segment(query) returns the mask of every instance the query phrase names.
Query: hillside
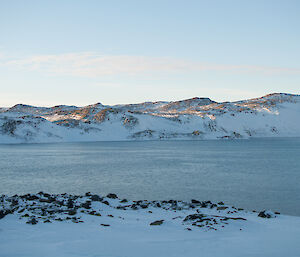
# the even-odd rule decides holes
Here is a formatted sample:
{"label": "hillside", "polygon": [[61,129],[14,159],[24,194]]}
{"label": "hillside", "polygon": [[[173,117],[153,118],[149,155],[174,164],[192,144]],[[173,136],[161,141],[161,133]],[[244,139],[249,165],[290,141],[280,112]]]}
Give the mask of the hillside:
{"label": "hillside", "polygon": [[171,102],[164,101],[122,105],[109,106],[99,103],[82,107],[61,105],[52,107],[40,107],[18,104],[10,108],[0,108],[0,143],[49,142],[97,141],[112,140],[139,140],[190,139],[194,140],[209,139],[241,139],[253,137],[292,137],[300,136],[300,95],[296,95],[281,93],[275,93],[258,98],[233,102],[215,102],[208,98],[195,98]]}

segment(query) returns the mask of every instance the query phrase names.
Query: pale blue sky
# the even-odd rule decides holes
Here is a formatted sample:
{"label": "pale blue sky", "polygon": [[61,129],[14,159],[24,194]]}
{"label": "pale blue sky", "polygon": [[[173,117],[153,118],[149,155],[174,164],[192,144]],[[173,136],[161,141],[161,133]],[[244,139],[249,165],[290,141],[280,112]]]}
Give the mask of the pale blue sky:
{"label": "pale blue sky", "polygon": [[296,0],[267,1],[263,0],[177,1],[173,0],[105,1],[48,0],[40,1],[8,1],[0,0],[0,87],[1,91],[0,106],[8,106],[18,103],[47,106],[61,104],[84,105],[99,102],[110,104],[163,100],[176,100],[197,96],[211,98],[218,101],[234,100],[260,96],[272,92],[281,92],[300,93],[300,1]]}

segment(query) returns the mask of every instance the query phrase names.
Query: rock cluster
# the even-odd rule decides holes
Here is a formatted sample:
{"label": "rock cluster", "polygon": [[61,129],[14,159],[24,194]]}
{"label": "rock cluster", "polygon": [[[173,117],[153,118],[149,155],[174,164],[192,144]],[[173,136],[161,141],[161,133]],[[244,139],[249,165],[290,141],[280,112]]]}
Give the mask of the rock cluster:
{"label": "rock cluster", "polygon": [[[115,210],[120,212],[125,211],[133,211],[140,210],[146,212],[150,215],[161,208],[162,212],[176,213],[180,214],[170,220],[181,220],[181,225],[188,226],[203,227],[216,230],[216,226],[222,227],[232,220],[238,220],[245,221],[245,218],[238,216],[244,214],[243,209],[227,206],[222,201],[216,204],[209,201],[200,201],[193,199],[189,202],[173,200],[163,201],[149,201],[145,200],[133,201],[129,201],[126,199],[119,199],[116,194],[109,194],[105,197],[93,194],[89,192],[84,195],[58,194],[51,194],[40,192],[36,194],[32,194],[8,196],[4,195],[0,196],[0,220],[11,214],[15,214],[22,220],[24,219],[27,224],[35,225],[41,222],[45,223],[60,222],[64,221],[76,223],[83,223],[85,215],[92,215],[98,217],[105,215],[105,217],[116,218],[115,214],[103,214],[104,210]],[[159,226],[165,224],[165,219],[156,219],[147,224],[153,226]],[[266,218],[272,218],[277,216],[273,213],[264,211],[258,214],[259,217]],[[111,225],[104,221],[99,225],[107,227]],[[117,218],[125,219],[119,216]]]}

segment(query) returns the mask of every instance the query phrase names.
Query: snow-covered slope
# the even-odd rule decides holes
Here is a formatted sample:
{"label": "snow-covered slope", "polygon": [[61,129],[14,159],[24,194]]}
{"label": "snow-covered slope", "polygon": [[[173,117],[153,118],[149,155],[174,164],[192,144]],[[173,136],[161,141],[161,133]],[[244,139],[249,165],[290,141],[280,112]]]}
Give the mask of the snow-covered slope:
{"label": "snow-covered slope", "polygon": [[137,104],[106,106],[99,103],[83,107],[61,105],[52,107],[37,107],[19,104],[12,107],[0,109],[0,143],[37,142],[59,142],[82,141],[163,139],[218,139],[235,138],[300,136],[300,95],[296,95],[280,93],[275,93],[259,98],[234,102],[227,102],[219,103],[206,98],[195,98],[172,102],[148,102]]}

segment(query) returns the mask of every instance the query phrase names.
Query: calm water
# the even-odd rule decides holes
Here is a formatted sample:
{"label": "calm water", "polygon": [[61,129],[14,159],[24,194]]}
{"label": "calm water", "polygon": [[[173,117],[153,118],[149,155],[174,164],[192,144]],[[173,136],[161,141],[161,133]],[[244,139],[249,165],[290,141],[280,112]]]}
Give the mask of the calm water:
{"label": "calm water", "polygon": [[300,138],[284,138],[282,139],[262,139],[227,141],[159,141],[137,142],[110,142],[41,144],[0,145],[0,194],[17,194],[42,191],[57,193],[66,192],[80,194],[90,191],[99,194],[116,193],[121,197],[133,199],[178,199],[187,200],[193,198],[203,200],[221,201],[249,209],[272,209],[287,214],[300,215]]}

